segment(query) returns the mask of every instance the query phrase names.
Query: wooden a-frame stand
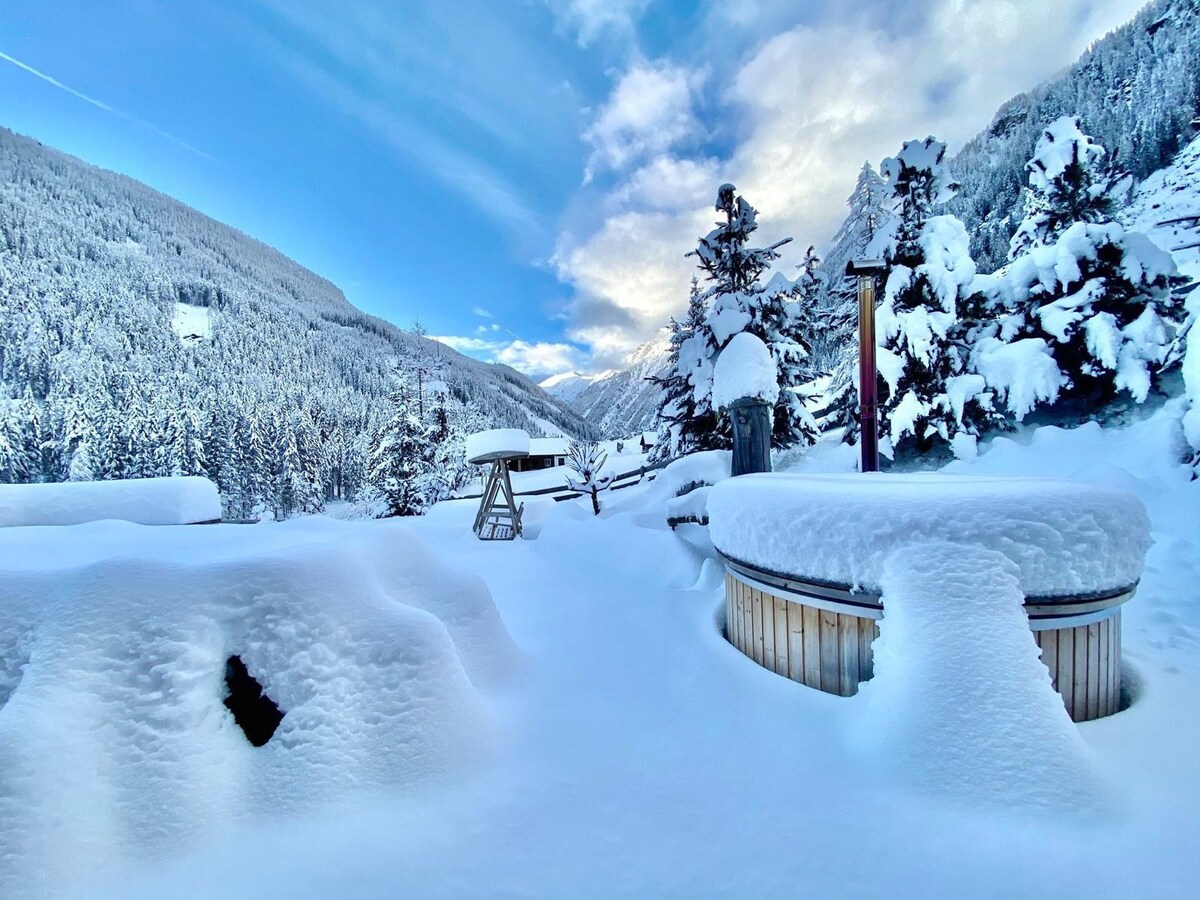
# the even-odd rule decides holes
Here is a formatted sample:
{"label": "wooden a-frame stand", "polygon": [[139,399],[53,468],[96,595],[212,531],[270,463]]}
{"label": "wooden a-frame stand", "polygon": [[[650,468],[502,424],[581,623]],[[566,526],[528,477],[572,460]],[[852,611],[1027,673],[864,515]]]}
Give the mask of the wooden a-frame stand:
{"label": "wooden a-frame stand", "polygon": [[494,459],[486,480],[480,507],[477,513],[473,529],[480,540],[512,540],[521,534],[521,517],[524,505],[517,506],[511,482],[507,459]]}

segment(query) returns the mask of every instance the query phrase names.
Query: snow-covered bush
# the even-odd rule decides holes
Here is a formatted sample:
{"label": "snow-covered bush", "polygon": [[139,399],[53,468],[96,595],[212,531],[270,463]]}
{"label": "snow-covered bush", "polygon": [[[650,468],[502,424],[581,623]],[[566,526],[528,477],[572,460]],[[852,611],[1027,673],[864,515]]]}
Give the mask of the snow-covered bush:
{"label": "snow-covered bush", "polygon": [[613,479],[613,473],[604,474],[603,470],[607,461],[607,453],[597,441],[574,441],[569,445],[567,457],[567,486],[572,490],[590,496],[594,515],[600,515],[599,493],[609,488]]}
{"label": "snow-covered bush", "polygon": [[[1182,324],[1182,304],[1170,291],[1177,271],[1171,257],[1140,234],[1128,232],[1116,222],[1096,224],[1077,222],[1065,230],[1056,242],[1030,250],[994,275],[978,278],[974,287],[981,292],[995,321],[982,325],[973,351],[972,366],[994,390],[1006,397],[1009,411],[1019,420],[1038,402],[1051,403],[1061,395],[1104,401],[1119,391],[1127,391],[1138,403],[1144,400],[1163,369]],[[1022,366],[1008,365],[1020,356]]]}
{"label": "snow-covered bush", "polygon": [[888,387],[879,408],[879,430],[894,450],[909,438],[923,451],[938,437],[956,447],[964,445],[957,435],[973,438],[985,424],[995,419],[984,378],[968,371],[964,329],[959,316],[959,305],[967,297],[976,273],[965,226],[956,217],[933,215],[933,210],[953,193],[953,186],[943,164],[945,145],[929,137],[923,141],[908,141],[898,156],[884,161],[882,169],[897,195],[899,222],[894,240],[886,255],[890,269],[876,318],[879,374]]}

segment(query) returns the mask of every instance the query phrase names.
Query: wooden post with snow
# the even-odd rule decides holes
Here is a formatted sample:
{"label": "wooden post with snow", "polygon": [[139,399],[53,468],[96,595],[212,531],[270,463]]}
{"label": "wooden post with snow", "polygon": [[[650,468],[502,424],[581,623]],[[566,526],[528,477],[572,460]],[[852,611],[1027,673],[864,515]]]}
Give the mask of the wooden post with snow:
{"label": "wooden post with snow", "polygon": [[776,365],[766,345],[755,335],[743,331],[733,337],[719,355],[714,369],[713,388],[713,407],[726,410],[732,422],[733,444],[731,472],[733,476],[771,471],[770,445],[773,428],[772,411],[779,394]]}
{"label": "wooden post with snow", "polygon": [[733,442],[731,472],[732,476],[771,471],[770,442],[772,429],[771,410],[766,402],[758,398],[744,397],[732,402],[728,408],[733,430]]}

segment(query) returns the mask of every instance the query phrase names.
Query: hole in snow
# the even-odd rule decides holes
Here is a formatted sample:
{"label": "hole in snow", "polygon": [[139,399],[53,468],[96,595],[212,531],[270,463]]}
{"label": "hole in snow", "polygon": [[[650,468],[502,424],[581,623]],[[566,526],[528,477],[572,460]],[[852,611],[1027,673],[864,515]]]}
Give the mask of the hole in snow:
{"label": "hole in snow", "polygon": [[228,692],[223,704],[229,709],[237,723],[253,746],[261,747],[271,739],[284,715],[275,702],[263,692],[262,686],[249,672],[239,656],[233,654],[226,662],[225,681]]}
{"label": "hole in snow", "polygon": [[1123,712],[1139,700],[1144,688],[1144,681],[1141,675],[1133,665],[1123,661],[1121,667],[1120,695],[1118,712]]}

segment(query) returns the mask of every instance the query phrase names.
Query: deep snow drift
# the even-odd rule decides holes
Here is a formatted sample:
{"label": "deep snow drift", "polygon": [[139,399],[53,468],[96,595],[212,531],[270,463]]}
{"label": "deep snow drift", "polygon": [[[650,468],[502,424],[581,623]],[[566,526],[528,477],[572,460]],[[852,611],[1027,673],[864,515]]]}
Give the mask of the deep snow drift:
{"label": "deep snow drift", "polygon": [[[719,633],[722,583],[696,524],[685,538],[666,527],[667,505],[687,483],[726,482],[728,454],[713,453],[670,467],[655,481],[604,495],[599,518],[584,499],[547,504],[536,539],[490,545],[469,533],[476,501],[446,502],[418,520],[340,524],[322,518],[267,525],[151,528],[114,524],[0,530],[4,596],[0,677],[0,878],[7,897],[224,897],[779,896],[1177,896],[1198,878],[1200,776],[1191,762],[1200,734],[1200,485],[1181,464],[1180,400],[1124,427],[1036,428],[982,443],[978,458],[948,465],[953,474],[1065,477],[1132,492],[1147,509],[1153,541],[1137,596],[1123,607],[1129,710],[1075,727],[1056,714],[1025,625],[1003,609],[957,600],[962,570],[916,565],[882,587],[907,593],[880,640],[878,677],[851,699],[821,694],[766,671],[731,647]],[[236,651],[286,713],[275,739],[254,750],[221,706],[223,662]],[[853,466],[855,449],[825,442],[792,463],[798,472],[838,472]],[[979,644],[1005,655],[990,668],[963,656],[943,635],[966,620],[977,623]],[[514,680],[501,683],[513,652],[478,580],[432,558],[426,541],[453,565],[479,573],[527,663]],[[994,586],[996,602],[1016,601],[1008,582]],[[985,689],[993,702],[964,705]]]}
{"label": "deep snow drift", "polygon": [[[414,791],[470,764],[491,741],[476,689],[495,684],[511,671],[516,653],[480,579],[440,562],[423,539],[398,522],[365,529],[311,518],[277,525],[150,528],[112,521],[66,528],[12,528],[0,534],[0,896],[48,896],[108,861],[186,845],[187,838],[263,817],[294,815],[311,806],[387,785]],[[273,739],[259,750],[251,746],[224,706],[226,660],[236,654],[285,714]]]}
{"label": "deep snow drift", "polygon": [[857,729],[862,749],[881,773],[925,792],[961,803],[975,800],[1011,810],[1043,809],[1057,813],[1089,813],[1113,803],[1077,727],[1071,721],[1030,636],[1018,567],[1003,553],[968,543],[934,541],[910,544],[891,551],[883,566],[882,585],[886,611],[874,649],[875,677],[861,687],[864,708]]}
{"label": "deep snow drift", "polygon": [[937,473],[868,475],[749,475],[723,482],[712,489],[708,502],[713,542],[728,557],[775,572],[876,591],[882,584],[885,562],[896,549],[907,546],[917,552],[926,541],[967,543],[1002,554],[1016,565],[1021,589],[1025,595],[1051,596],[1127,587],[1139,580],[1149,542],[1149,522],[1138,498],[1122,488],[1055,479],[968,476]]}
{"label": "deep snow drift", "polygon": [[145,525],[179,525],[219,521],[222,517],[220,498],[215,484],[203,477],[188,476],[93,482],[73,482],[0,485],[0,526],[72,525],[107,519],[117,519]]}

